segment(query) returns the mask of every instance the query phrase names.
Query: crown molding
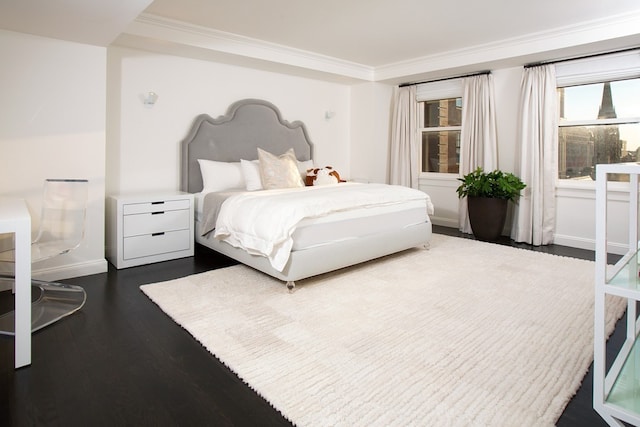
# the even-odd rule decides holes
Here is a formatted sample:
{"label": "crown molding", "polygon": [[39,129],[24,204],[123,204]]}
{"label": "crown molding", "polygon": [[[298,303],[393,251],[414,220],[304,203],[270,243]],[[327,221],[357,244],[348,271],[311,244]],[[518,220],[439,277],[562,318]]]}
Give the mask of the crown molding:
{"label": "crown molding", "polygon": [[527,62],[558,59],[577,54],[593,53],[600,47],[608,50],[636,45],[640,42],[640,11],[637,11],[546,31],[527,35],[435,54],[375,67],[374,81],[384,81],[401,79],[410,76],[422,76],[447,70],[456,70],[475,71],[471,67],[483,64],[480,68],[487,69],[486,64],[509,66],[523,65]]}
{"label": "crown molding", "polygon": [[125,36],[136,37],[185,46],[185,48],[197,48],[257,60],[264,61],[341,76],[362,81],[373,81],[374,69],[368,66],[312,52],[285,46],[235,34],[229,33],[149,14],[141,14],[125,31]]}

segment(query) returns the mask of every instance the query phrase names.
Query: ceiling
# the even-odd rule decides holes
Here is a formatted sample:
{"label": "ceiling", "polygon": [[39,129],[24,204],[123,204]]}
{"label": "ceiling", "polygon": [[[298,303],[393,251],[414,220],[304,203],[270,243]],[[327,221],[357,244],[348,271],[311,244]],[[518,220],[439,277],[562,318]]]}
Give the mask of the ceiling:
{"label": "ceiling", "polygon": [[323,0],[91,0],[0,0],[0,28],[78,42],[104,46],[112,44],[202,56],[239,63],[250,61],[252,66],[275,69],[283,67],[295,72],[306,71],[358,80],[388,81],[471,72],[640,45],[640,2],[636,0],[539,0],[535,1],[487,0],[480,2],[469,0]]}
{"label": "ceiling", "polygon": [[107,46],[150,4],[152,0],[15,0],[0,0],[0,28],[8,30],[88,44],[103,46]]}
{"label": "ceiling", "polygon": [[155,0],[145,12],[198,25],[321,54],[369,66],[375,67],[435,54],[519,37],[601,19],[601,17],[640,11],[640,2],[636,0],[603,1],[599,0],[538,0],[534,1],[500,0],[451,0],[445,1],[423,0],[269,0]]}

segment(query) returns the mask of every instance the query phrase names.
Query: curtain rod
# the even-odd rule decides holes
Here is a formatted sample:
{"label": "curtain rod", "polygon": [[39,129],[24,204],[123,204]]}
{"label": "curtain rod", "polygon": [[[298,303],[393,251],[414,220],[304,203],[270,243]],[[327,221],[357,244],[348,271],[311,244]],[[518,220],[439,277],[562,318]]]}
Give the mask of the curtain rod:
{"label": "curtain rod", "polygon": [[586,59],[594,57],[604,56],[614,54],[627,52],[631,51],[640,50],[640,47],[634,47],[612,51],[590,54],[585,55],[555,60],[546,61],[542,61],[533,63],[525,64],[523,68],[528,68],[538,66],[558,63],[571,61],[575,60]]}
{"label": "curtain rod", "polygon": [[436,79],[423,81],[407,83],[403,83],[398,86],[403,87],[422,84],[426,83],[430,83],[449,80],[457,79],[476,76],[481,75],[491,74],[491,71],[487,70],[474,73],[463,75]]}

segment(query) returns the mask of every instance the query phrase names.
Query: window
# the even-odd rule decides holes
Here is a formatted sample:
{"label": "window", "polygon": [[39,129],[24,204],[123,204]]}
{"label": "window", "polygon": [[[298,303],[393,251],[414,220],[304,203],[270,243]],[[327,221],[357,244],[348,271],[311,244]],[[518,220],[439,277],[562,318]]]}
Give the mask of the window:
{"label": "window", "polygon": [[458,97],[445,99],[431,100],[420,102],[421,132],[421,172],[459,173],[462,99]]}
{"label": "window", "polygon": [[601,164],[640,161],[640,78],[629,79],[562,87],[557,88],[559,112],[558,151],[559,179],[586,180],[595,180],[595,164]]}

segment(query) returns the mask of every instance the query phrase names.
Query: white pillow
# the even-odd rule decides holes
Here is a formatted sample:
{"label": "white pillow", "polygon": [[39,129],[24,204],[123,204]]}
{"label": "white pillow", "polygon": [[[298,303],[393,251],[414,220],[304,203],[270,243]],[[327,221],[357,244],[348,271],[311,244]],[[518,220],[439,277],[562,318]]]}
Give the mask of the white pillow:
{"label": "white pillow", "polygon": [[265,189],[304,187],[304,183],[302,180],[294,150],[290,149],[280,156],[276,156],[268,152],[258,148],[258,153],[260,169],[260,173],[262,184]]}
{"label": "white pillow", "polygon": [[[241,166],[244,179],[246,183],[246,190],[251,191],[262,190],[263,187],[260,175],[260,169],[259,160],[248,161],[248,160],[241,159]],[[312,160],[307,160],[305,161],[297,161],[297,166],[303,181],[305,180],[308,169],[313,169],[314,165]]]}
{"label": "white pillow", "polygon": [[258,160],[250,161],[241,159],[240,163],[243,175],[246,185],[246,190],[249,191],[262,190],[263,188],[261,179],[260,174],[260,168]]}
{"label": "white pillow", "polygon": [[203,192],[211,192],[222,191],[230,189],[245,188],[245,182],[242,171],[240,162],[223,162],[200,159],[198,159],[201,171],[203,183]]}

